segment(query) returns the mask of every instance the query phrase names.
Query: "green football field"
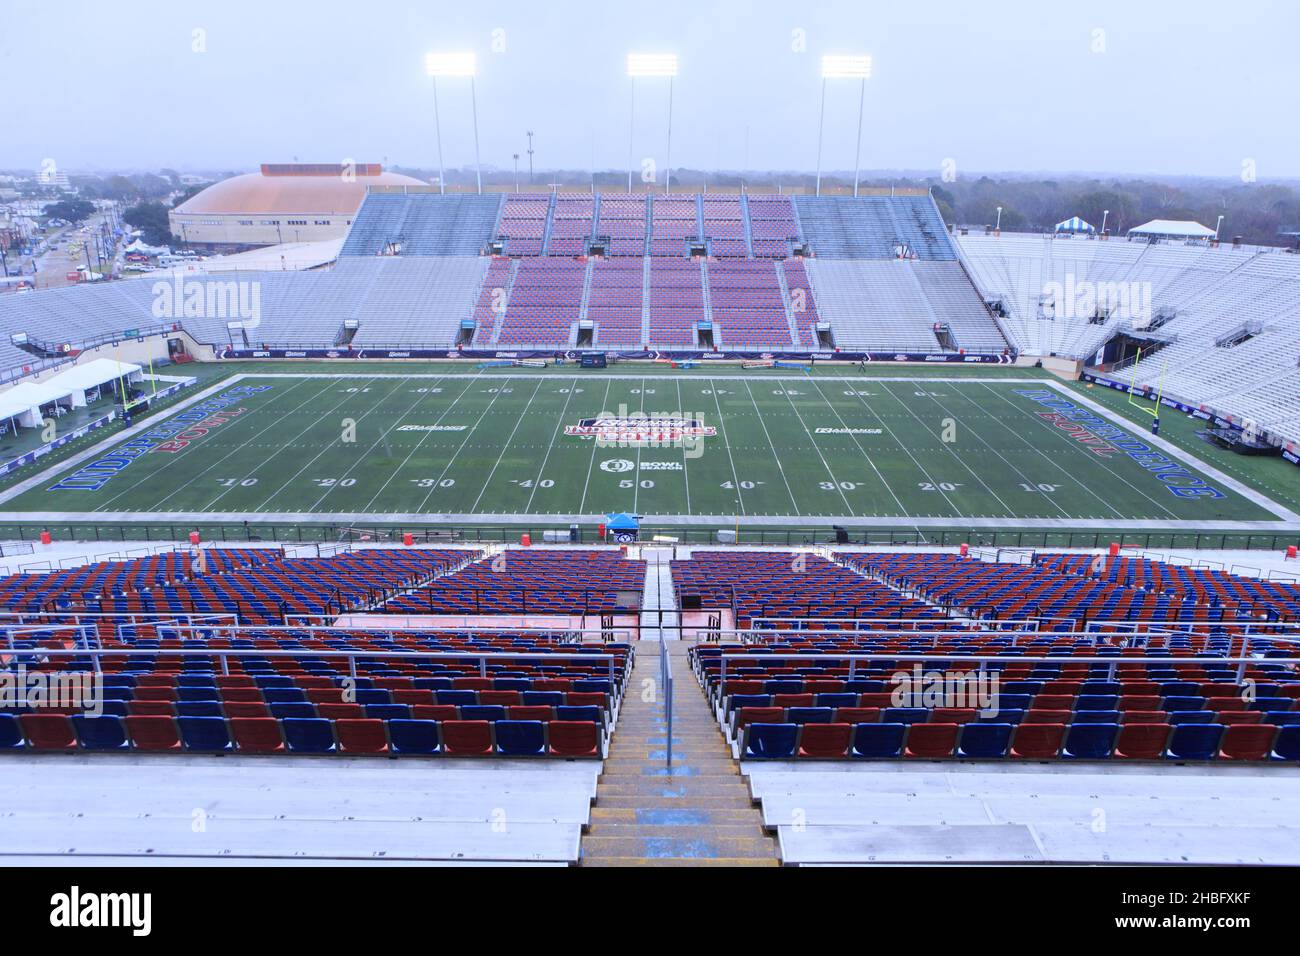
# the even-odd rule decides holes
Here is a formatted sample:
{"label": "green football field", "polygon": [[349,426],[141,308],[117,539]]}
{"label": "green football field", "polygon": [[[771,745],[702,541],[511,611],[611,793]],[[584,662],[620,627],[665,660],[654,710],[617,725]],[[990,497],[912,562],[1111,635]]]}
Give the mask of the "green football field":
{"label": "green football field", "polygon": [[[64,468],[0,505],[7,512],[215,515],[227,519],[268,515],[588,516],[624,510],[661,520],[709,517],[898,518],[1221,521],[1274,520],[1279,516],[1167,448],[1138,452],[1151,438],[1071,392],[1030,379],[816,376],[599,373],[487,375],[460,370],[410,376],[389,370],[371,375],[251,374],[224,381],[198,404],[151,419],[142,433]],[[1062,421],[1055,399],[1124,429],[1121,438]]]}

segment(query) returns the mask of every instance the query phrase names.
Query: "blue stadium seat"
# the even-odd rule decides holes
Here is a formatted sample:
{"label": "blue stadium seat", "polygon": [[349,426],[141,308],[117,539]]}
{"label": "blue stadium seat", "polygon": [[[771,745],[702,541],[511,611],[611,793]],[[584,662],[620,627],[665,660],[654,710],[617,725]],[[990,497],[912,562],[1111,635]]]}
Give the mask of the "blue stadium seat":
{"label": "blue stadium seat", "polygon": [[332,721],[322,718],[288,718],[280,721],[288,751],[306,753],[330,753],[337,750]]}
{"label": "blue stadium seat", "polygon": [[1015,724],[1009,723],[977,722],[963,725],[956,752],[957,757],[986,758],[1002,758],[1006,756]]}
{"label": "blue stadium seat", "polygon": [[1276,738],[1274,742],[1272,759],[1280,761],[1300,761],[1300,726],[1293,725],[1280,727]]}
{"label": "blue stadium seat", "polygon": [[531,756],[544,754],[546,749],[545,734],[545,725],[540,721],[502,719],[496,722],[495,727],[497,745],[500,753],[509,756]]}
{"label": "blue stadium seat", "polygon": [[201,687],[177,686],[177,701],[215,701],[219,700],[215,686]]}
{"label": "blue stadium seat", "polygon": [[1076,711],[1072,717],[1073,724],[1120,724],[1122,717],[1121,711],[1116,711],[1100,710],[1096,711]]}
{"label": "blue stadium seat", "polygon": [[880,717],[881,723],[894,723],[907,724],[928,722],[930,715],[930,709],[923,707],[890,707],[883,710]]}
{"label": "blue stadium seat", "polygon": [[294,703],[273,703],[268,706],[272,716],[280,720],[295,718],[304,719],[316,718],[317,714],[314,705],[306,702],[298,702]]}
{"label": "blue stadium seat", "polygon": [[[563,692],[557,691],[525,691],[522,695],[522,704],[526,706],[559,706],[565,704],[565,696]],[[440,699],[439,703],[447,702]]]}
{"label": "blue stadium seat", "polygon": [[601,708],[595,705],[577,706],[562,705],[555,708],[555,720],[560,721],[577,721],[597,723],[601,723]]}
{"label": "blue stadium seat", "polygon": [[831,723],[835,711],[829,707],[792,707],[787,709],[786,718],[788,722],[797,724],[812,723]]}
{"label": "blue stadium seat", "polygon": [[1216,722],[1218,716],[1212,711],[1180,711],[1168,715],[1168,722],[1173,725],[1194,724],[1211,724]]}
{"label": "blue stadium seat", "polygon": [[1167,758],[1173,760],[1206,760],[1215,758],[1225,727],[1220,724],[1185,724],[1174,727],[1167,748]]}
{"label": "blue stadium seat", "polygon": [[72,721],[82,748],[88,750],[128,750],[130,746],[124,724],[118,716],[113,715],[91,716],[80,714],[72,716]]}
{"label": "blue stadium seat", "polygon": [[411,715],[409,705],[403,704],[381,703],[366,703],[365,708],[365,714],[367,718],[374,718],[386,720],[399,719],[408,719]]}
{"label": "blue stadium seat", "polygon": [[877,758],[900,757],[908,725],[900,723],[880,723],[878,724],[858,724],[855,729],[850,755],[854,757]]}
{"label": "blue stadium seat", "polygon": [[[448,704],[456,706],[477,705],[477,692],[472,690],[437,690],[435,694],[437,704]],[[563,703],[563,697],[561,693],[560,698]],[[543,701],[536,701],[537,704]]]}
{"label": "blue stadium seat", "polygon": [[414,719],[396,719],[388,721],[388,731],[392,752],[397,754],[429,755],[438,753],[440,748],[439,742],[440,738],[439,724],[435,721]]}
{"label": "blue stadium seat", "polygon": [[216,700],[204,700],[200,701],[180,701],[175,704],[177,716],[208,717],[222,717],[223,713],[220,702]]}
{"label": "blue stadium seat", "polygon": [[226,720],[220,717],[178,717],[176,721],[184,748],[188,751],[213,752],[232,751],[234,747]]}
{"label": "blue stadium seat", "polygon": [[[851,693],[820,693],[815,696],[816,706],[824,708],[852,707],[857,706],[858,695]],[[750,704],[747,706],[768,706],[764,704]]]}
{"label": "blue stadium seat", "polygon": [[[744,707],[764,707],[771,706],[771,695],[763,694],[733,694],[730,698],[730,706],[734,711]],[[856,697],[852,695],[843,695],[849,697],[856,701]],[[528,694],[525,694],[525,703],[527,703]]]}
{"label": "blue stadium seat", "polygon": [[1076,759],[1106,759],[1111,756],[1120,728],[1119,723],[1080,723],[1076,722],[1068,728],[1061,752],[1061,757]]}
{"label": "blue stadium seat", "polygon": [[788,758],[794,755],[798,734],[798,725],[791,723],[755,723],[746,725],[742,757]]}
{"label": "blue stadium seat", "polygon": [[1115,711],[1118,706],[1118,695],[1093,695],[1081,694],[1076,701],[1075,711]]}
{"label": "blue stadium seat", "polygon": [[389,690],[381,688],[358,688],[356,692],[356,697],[355,702],[364,705],[386,705],[392,703],[392,698]]}

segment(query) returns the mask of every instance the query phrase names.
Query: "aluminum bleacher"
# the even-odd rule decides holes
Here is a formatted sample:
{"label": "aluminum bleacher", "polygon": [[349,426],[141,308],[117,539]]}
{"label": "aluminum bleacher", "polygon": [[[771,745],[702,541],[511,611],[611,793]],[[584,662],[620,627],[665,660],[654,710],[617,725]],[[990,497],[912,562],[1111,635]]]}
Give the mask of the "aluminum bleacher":
{"label": "aluminum bleacher", "polygon": [[815,257],[839,259],[886,259],[905,254],[924,260],[953,260],[958,256],[931,196],[820,197],[798,196],[793,199],[803,235]]}
{"label": "aluminum bleacher", "polygon": [[[1118,332],[1149,339],[1155,347],[1141,363],[1105,373],[1128,385],[1154,388],[1159,381],[1168,396],[1229,416],[1283,442],[1300,440],[1300,257],[1276,250],[1019,235],[961,237],[959,244],[974,281],[986,298],[1001,300],[1007,310],[1005,325],[1021,351],[1030,354],[1056,354],[1088,361]],[[1098,316],[1096,308],[1080,308],[1069,292],[1105,295],[1108,287],[1127,294],[1135,304]]]}

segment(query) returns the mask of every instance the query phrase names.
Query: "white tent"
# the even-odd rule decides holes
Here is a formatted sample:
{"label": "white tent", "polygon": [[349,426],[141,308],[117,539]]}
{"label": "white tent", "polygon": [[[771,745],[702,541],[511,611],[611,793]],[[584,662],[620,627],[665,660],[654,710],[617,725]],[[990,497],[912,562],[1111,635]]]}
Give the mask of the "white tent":
{"label": "white tent", "polygon": [[1215,238],[1215,231],[1194,221],[1181,221],[1157,219],[1131,229],[1127,235],[1152,238],[1189,239],[1207,240]]}
{"label": "white tent", "polygon": [[1056,232],[1072,232],[1095,233],[1095,228],[1080,217],[1076,216],[1056,224],[1055,229]]}
{"label": "white tent", "polygon": [[70,390],[55,385],[51,382],[26,382],[18,385],[0,394],[0,420],[17,419],[20,424],[26,427],[39,427],[42,421],[41,408],[52,403],[57,405],[71,407],[73,403],[73,395]]}
{"label": "white tent", "polygon": [[73,367],[49,379],[47,384],[71,391],[74,408],[88,404],[85,393],[122,380],[134,383],[142,378],[142,369],[140,365],[108,359],[98,359]]}

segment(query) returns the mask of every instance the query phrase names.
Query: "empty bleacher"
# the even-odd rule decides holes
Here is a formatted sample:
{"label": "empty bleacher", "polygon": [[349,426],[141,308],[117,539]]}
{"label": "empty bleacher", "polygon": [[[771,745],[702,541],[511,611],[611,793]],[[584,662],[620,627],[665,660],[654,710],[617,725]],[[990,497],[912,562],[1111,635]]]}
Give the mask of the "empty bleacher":
{"label": "empty bleacher", "polygon": [[887,259],[907,255],[924,260],[954,260],[957,254],[932,198],[926,196],[876,196],[855,198],[796,196],[794,202],[802,232],[814,256],[825,259]]}
{"label": "empty bleacher", "polygon": [[500,195],[443,195],[433,192],[411,192],[395,193],[372,191],[367,193],[341,251],[340,256],[373,256],[397,249],[402,256],[476,256],[484,251],[493,235],[503,202]]}

